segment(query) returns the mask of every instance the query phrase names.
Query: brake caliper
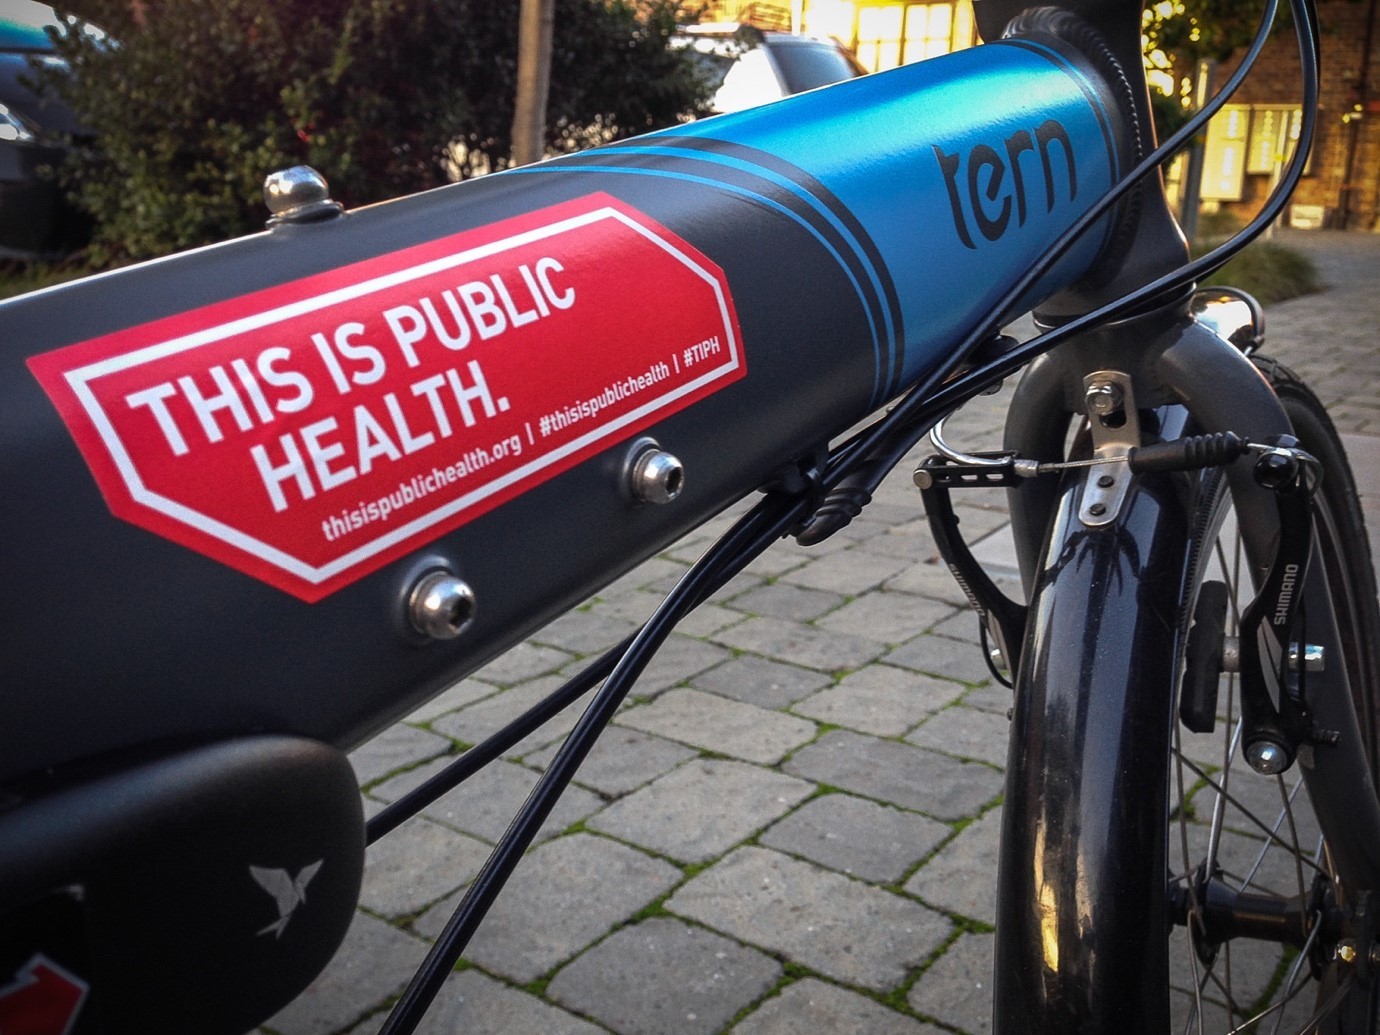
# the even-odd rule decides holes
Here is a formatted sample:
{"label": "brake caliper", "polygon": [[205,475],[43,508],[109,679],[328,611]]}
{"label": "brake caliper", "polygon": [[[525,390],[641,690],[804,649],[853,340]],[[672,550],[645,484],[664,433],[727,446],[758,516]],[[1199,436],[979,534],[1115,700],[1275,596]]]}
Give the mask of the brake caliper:
{"label": "brake caliper", "polygon": [[1335,742],[1336,734],[1315,728],[1307,706],[1306,677],[1312,663],[1309,647],[1295,636],[1313,540],[1311,497],[1320,480],[1320,462],[1301,449],[1293,436],[1281,436],[1259,455],[1253,470],[1257,483],[1273,491],[1279,512],[1280,535],[1275,557],[1255,599],[1243,611],[1238,631],[1243,721],[1243,749],[1247,762],[1255,771],[1272,775],[1290,768],[1302,744]]}

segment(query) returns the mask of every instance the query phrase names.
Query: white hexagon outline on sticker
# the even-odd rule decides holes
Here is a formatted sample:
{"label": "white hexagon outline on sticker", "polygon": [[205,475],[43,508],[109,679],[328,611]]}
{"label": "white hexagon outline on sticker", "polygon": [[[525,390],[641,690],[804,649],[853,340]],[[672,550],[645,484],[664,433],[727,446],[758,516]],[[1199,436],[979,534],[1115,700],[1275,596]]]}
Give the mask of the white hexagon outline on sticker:
{"label": "white hexagon outline on sticker", "polygon": [[[526,479],[709,384],[736,371],[741,365],[740,347],[720,280],[671,242],[619,209],[606,206],[352,285],[183,335],[67,371],[63,375],[111,457],[133,501],[313,585],[319,585]],[[148,489],[90,385],[99,378],[383,290],[604,221],[614,220],[656,245],[706,283],[714,294],[728,347],[727,361],[550,451],[359,546],[324,565],[313,566],[230,525]]]}

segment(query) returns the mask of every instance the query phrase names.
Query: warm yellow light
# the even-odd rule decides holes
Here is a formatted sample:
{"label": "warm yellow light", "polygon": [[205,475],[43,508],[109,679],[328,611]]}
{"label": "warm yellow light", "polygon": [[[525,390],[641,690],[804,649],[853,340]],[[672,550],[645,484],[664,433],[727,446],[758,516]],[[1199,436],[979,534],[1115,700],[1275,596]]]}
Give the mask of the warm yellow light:
{"label": "warm yellow light", "polygon": [[812,0],[804,7],[804,30],[810,33],[827,36],[834,36],[848,42],[852,35],[853,27],[854,5],[848,0]]}
{"label": "warm yellow light", "polygon": [[1039,905],[1042,952],[1046,969],[1052,973],[1057,973],[1059,968],[1059,942],[1058,921],[1059,917],[1054,889],[1049,884],[1041,885],[1039,896]]}
{"label": "warm yellow light", "polygon": [[1170,72],[1158,69],[1147,70],[1147,79],[1150,86],[1166,96],[1173,96],[1176,91],[1176,85],[1175,78]]}

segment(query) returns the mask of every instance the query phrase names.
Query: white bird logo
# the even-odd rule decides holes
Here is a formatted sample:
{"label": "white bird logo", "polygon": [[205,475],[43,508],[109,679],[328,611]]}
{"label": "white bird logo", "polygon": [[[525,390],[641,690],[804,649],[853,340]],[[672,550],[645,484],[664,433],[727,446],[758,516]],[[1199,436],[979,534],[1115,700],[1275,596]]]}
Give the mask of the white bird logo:
{"label": "white bird logo", "polygon": [[280,918],[256,933],[262,935],[273,932],[276,938],[280,938],[297,907],[305,902],[306,888],[325,860],[319,860],[314,863],[304,866],[294,879],[284,868],[268,868],[249,865],[249,871],[254,880],[275,900]]}

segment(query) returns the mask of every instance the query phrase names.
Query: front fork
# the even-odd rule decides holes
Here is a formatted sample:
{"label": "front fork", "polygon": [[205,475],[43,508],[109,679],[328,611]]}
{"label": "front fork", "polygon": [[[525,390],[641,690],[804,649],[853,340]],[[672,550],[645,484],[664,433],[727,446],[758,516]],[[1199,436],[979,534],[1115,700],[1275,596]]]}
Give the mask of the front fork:
{"label": "front fork", "polygon": [[[1028,609],[1004,595],[977,562],[960,534],[949,494],[954,487],[1018,486],[1021,479],[1067,470],[1085,470],[1077,517],[1084,527],[1099,528],[1116,523],[1136,475],[1220,468],[1252,451],[1255,483],[1273,491],[1280,532],[1276,552],[1255,598],[1243,609],[1237,637],[1225,636],[1228,587],[1220,582],[1202,583],[1194,610],[1179,716],[1193,732],[1211,732],[1215,721],[1218,679],[1227,670],[1241,675],[1243,750],[1250,766],[1263,775],[1277,775],[1290,767],[1305,744],[1335,744],[1338,734],[1314,723],[1307,703],[1306,672],[1322,668],[1324,648],[1293,640],[1313,548],[1312,496],[1322,478],[1322,465],[1291,436],[1274,436],[1275,442],[1251,444],[1233,433],[1188,436],[1143,446],[1129,377],[1119,372],[1100,371],[1086,377],[1093,459],[1068,463],[1041,463],[1012,452],[957,454],[934,431],[934,443],[946,452],[928,458],[913,474],[937,548],[974,609],[996,673],[1018,668]],[[1099,391],[1114,387],[1118,407],[1092,410]],[[1207,540],[1196,533],[1190,542],[1195,548]],[[1156,428],[1164,427],[1164,415],[1157,415]]]}
{"label": "front fork", "polygon": [[[1029,608],[1019,618],[1024,634],[1011,634],[1012,610],[988,605],[990,623],[1019,644],[998,889],[995,1018],[997,1032],[1164,1031],[1168,1026],[1167,963],[1163,939],[1174,917],[1166,889],[1167,797],[1175,699],[1191,618],[1185,611],[1203,559],[1184,545],[1203,539],[1197,498],[1182,476],[1152,472],[1131,478],[1110,519],[1089,523],[1089,478],[1078,471],[1057,478],[1029,480],[1010,494],[1013,531]],[[1136,353],[1137,328],[1123,326],[1037,362],[1024,378],[1010,409],[1006,445],[1016,456],[1053,464],[1063,458],[1066,431],[1089,372],[1116,368],[1115,353],[1147,356],[1128,376],[1144,397],[1158,396],[1147,434],[1173,441],[1190,430],[1237,433],[1259,443],[1290,434],[1289,420],[1272,390],[1241,352],[1195,322],[1184,320]],[[1274,491],[1258,484],[1252,459],[1226,465],[1252,582],[1268,586],[1293,560],[1277,564],[1282,539],[1300,537]],[[1273,592],[1260,598],[1271,626],[1283,589],[1280,574]],[[1363,824],[1375,831],[1378,816],[1369,815]],[[1336,780],[1324,771],[1309,780]]]}

